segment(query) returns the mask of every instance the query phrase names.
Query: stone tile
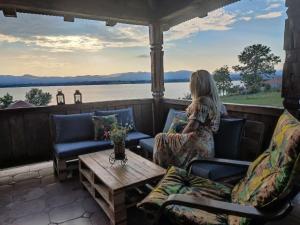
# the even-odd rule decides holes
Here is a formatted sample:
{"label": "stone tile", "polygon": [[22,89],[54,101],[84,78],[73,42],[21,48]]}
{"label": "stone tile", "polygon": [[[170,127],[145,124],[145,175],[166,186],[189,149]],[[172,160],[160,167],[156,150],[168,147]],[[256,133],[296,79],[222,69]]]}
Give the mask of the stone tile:
{"label": "stone tile", "polygon": [[103,211],[98,211],[100,212],[95,213],[91,216],[90,220],[92,224],[93,225],[109,225],[110,223],[109,219],[108,218],[104,213]]}
{"label": "stone tile", "polygon": [[21,201],[28,201],[32,200],[37,199],[45,195],[46,192],[41,188],[39,187],[36,188],[28,189],[23,192],[23,194],[19,192],[15,193],[13,196],[14,201],[18,200]]}
{"label": "stone tile", "polygon": [[20,218],[14,221],[14,225],[48,225],[50,223],[49,219],[49,215],[46,213],[37,213],[39,214],[34,214],[23,217]]}
{"label": "stone tile", "polygon": [[12,199],[11,193],[10,195],[9,193],[7,194],[1,193],[0,196],[0,210],[1,212],[1,208],[4,207],[10,203],[11,203]]}
{"label": "stone tile", "polygon": [[92,225],[89,219],[87,218],[78,218],[73,220],[72,220],[59,224],[62,225]]}
{"label": "stone tile", "polygon": [[17,183],[21,181],[27,180],[29,179],[38,178],[40,177],[38,171],[28,171],[30,172],[21,173],[14,176],[13,177],[13,181]]}
{"label": "stone tile", "polygon": [[13,183],[12,182],[12,176],[6,176],[4,177],[0,177],[0,185],[5,185]]}
{"label": "stone tile", "polygon": [[56,195],[67,194],[71,192],[69,191],[81,189],[81,186],[79,185],[79,181],[73,182],[75,181],[66,181],[64,182],[59,182],[47,185],[44,188],[46,192],[50,195]]}
{"label": "stone tile", "polygon": [[29,172],[29,168],[31,167],[27,166],[19,166],[21,167],[17,167],[9,168],[4,170],[0,170],[0,177],[9,176],[16,175],[22,173]]}
{"label": "stone tile", "polygon": [[48,168],[44,168],[40,170],[38,170],[39,175],[42,177],[50,175],[51,175],[55,174],[53,172],[53,168],[51,167],[46,167]]}
{"label": "stone tile", "polygon": [[76,201],[76,197],[74,200],[74,197],[72,195],[68,194],[60,194],[62,195],[57,195],[48,197],[46,200],[47,207],[52,208],[58,207],[75,202]]}
{"label": "stone tile", "polygon": [[99,211],[101,211],[101,208],[100,207],[94,199],[90,197],[89,197],[85,199],[84,200],[82,203],[83,206],[86,212],[90,212],[91,213]]}
{"label": "stone tile", "polygon": [[37,199],[35,200],[24,202],[17,201],[13,202],[7,206],[10,210],[9,215],[11,218],[15,218],[15,219],[32,214],[39,213],[43,212],[46,207],[46,204],[44,199]]}
{"label": "stone tile", "polygon": [[29,165],[29,171],[36,171],[47,168],[52,168],[53,166],[53,161],[48,161],[46,162],[38,163]]}
{"label": "stone tile", "polygon": [[40,186],[40,179],[31,179],[29,180],[25,180],[21,182],[14,184],[12,190],[13,195],[21,195],[27,193],[29,190]]}
{"label": "stone tile", "polygon": [[0,196],[1,194],[2,193],[7,193],[12,191],[13,187],[13,185],[9,184],[11,185],[0,185]]}
{"label": "stone tile", "polygon": [[84,214],[84,210],[80,203],[71,203],[73,204],[63,205],[65,206],[55,208],[49,212],[50,220],[50,222],[55,223],[60,223],[68,221],[80,217]]}
{"label": "stone tile", "polygon": [[51,184],[58,182],[59,182],[59,181],[56,176],[52,175],[47,175],[49,176],[45,176],[41,178],[41,185],[43,186]]}
{"label": "stone tile", "polygon": [[14,218],[10,217],[9,212],[9,210],[2,208],[0,210],[0,224],[3,225],[12,225],[14,221]]}

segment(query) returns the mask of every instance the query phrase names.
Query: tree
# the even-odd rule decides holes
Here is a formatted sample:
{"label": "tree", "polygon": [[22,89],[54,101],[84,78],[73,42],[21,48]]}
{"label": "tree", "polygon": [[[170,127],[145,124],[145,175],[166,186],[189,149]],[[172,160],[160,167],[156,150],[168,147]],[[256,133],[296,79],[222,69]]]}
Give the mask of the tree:
{"label": "tree", "polygon": [[214,71],[213,76],[214,79],[216,83],[216,85],[218,89],[222,94],[223,95],[225,95],[226,91],[227,93],[228,91],[232,85],[232,81],[230,75],[229,67],[226,65]]}
{"label": "tree", "polygon": [[43,89],[34,88],[30,90],[30,91],[26,93],[25,97],[28,102],[37,106],[43,106],[49,104],[52,98],[52,95],[50,93],[46,92],[45,93],[41,90]]}
{"label": "tree", "polygon": [[238,65],[233,67],[236,72],[240,72],[241,80],[244,84],[248,92],[249,91],[256,91],[260,89],[262,82],[265,78],[272,78],[275,74],[276,70],[275,69],[275,65],[282,61],[279,56],[274,55],[271,51],[270,47],[259,44],[249,46],[244,49],[238,57],[239,61],[242,65]]}
{"label": "tree", "polygon": [[183,98],[181,99],[186,100],[192,100],[192,97],[190,92],[186,93],[185,93]]}
{"label": "tree", "polygon": [[13,96],[11,96],[8,92],[7,94],[0,98],[0,102],[4,107],[4,108],[8,107],[12,102],[13,104]]}

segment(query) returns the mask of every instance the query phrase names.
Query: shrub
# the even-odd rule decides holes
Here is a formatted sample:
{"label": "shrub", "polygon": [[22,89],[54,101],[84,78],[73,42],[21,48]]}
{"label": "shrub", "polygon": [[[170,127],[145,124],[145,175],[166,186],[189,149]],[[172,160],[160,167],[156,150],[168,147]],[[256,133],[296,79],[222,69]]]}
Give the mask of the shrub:
{"label": "shrub", "polygon": [[51,94],[47,92],[43,92],[42,89],[34,88],[27,92],[25,97],[28,102],[32,104],[37,106],[41,106],[48,105],[50,102],[52,98],[52,96]]}

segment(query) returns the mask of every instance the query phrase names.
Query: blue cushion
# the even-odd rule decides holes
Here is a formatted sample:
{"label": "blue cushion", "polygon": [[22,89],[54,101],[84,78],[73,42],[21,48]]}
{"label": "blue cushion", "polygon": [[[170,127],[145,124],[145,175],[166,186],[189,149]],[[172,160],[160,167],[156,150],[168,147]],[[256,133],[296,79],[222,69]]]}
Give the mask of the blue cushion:
{"label": "blue cushion", "polygon": [[196,164],[192,166],[192,172],[194,175],[202,177],[213,180],[219,180],[223,178],[227,178],[229,177],[236,176],[244,174],[247,170],[247,168],[218,164],[200,162],[202,163],[194,163]]}
{"label": "blue cushion", "polygon": [[83,154],[85,154],[98,151],[112,148],[112,145],[110,141],[80,141],[82,142],[65,143],[55,144],[54,146],[55,154],[60,158],[64,158],[77,156]]}
{"label": "blue cushion", "polygon": [[132,124],[133,126],[133,130],[135,130],[135,126],[133,114],[133,110],[132,107],[129,107],[129,108],[113,110],[101,111],[96,111],[95,114],[97,116],[105,116],[114,114],[118,116],[117,117],[118,122],[121,126],[125,126],[127,124]]}
{"label": "blue cushion", "polygon": [[167,117],[163,131],[165,133],[167,133],[169,130],[175,116],[178,116],[183,118],[187,116],[186,115],[185,111],[181,111],[173,109],[170,109]]}
{"label": "blue cushion", "polygon": [[139,141],[139,144],[142,148],[143,149],[152,154],[153,154],[154,140],[156,139],[152,138],[147,138],[149,139],[143,139]]}
{"label": "blue cushion", "polygon": [[129,146],[138,145],[139,141],[139,140],[147,138],[150,138],[150,136],[146,134],[139,132],[137,132],[133,131],[135,132],[130,132],[127,134],[126,141],[126,145]]}
{"label": "blue cushion", "polygon": [[222,118],[220,124],[220,126],[218,132],[214,135],[215,149],[215,157],[217,158],[234,159],[238,159],[240,155],[240,146],[241,138],[245,122],[245,119],[235,118]]}
{"label": "blue cushion", "polygon": [[59,115],[53,115],[53,121],[55,128],[55,141],[56,143],[77,142],[75,141],[89,140],[93,139],[94,135],[94,128],[92,120],[93,113],[83,113],[81,114]]}

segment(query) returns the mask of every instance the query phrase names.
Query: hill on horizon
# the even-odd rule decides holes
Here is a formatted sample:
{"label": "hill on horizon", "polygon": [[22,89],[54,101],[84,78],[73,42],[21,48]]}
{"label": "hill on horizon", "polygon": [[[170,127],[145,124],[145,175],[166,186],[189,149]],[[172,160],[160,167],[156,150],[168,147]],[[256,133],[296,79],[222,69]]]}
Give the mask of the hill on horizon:
{"label": "hill on horizon", "polygon": [[[151,72],[127,72],[125,73],[119,73],[108,75],[84,75],[64,77],[54,76],[37,76],[26,74],[21,76],[7,75],[0,75],[0,87],[11,87],[34,86],[44,86],[67,85],[81,85],[104,84],[132,83],[146,83],[151,81]],[[192,72],[187,70],[181,70],[179,71],[175,71],[165,72],[165,82],[181,82],[188,81]],[[240,80],[239,74],[233,73],[231,75],[232,80]],[[275,76],[281,76],[282,71],[277,71]]]}

